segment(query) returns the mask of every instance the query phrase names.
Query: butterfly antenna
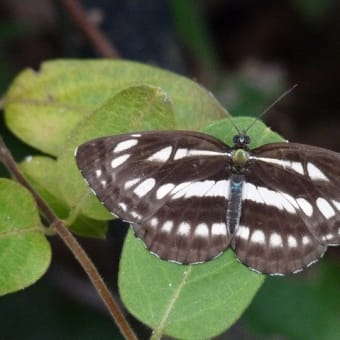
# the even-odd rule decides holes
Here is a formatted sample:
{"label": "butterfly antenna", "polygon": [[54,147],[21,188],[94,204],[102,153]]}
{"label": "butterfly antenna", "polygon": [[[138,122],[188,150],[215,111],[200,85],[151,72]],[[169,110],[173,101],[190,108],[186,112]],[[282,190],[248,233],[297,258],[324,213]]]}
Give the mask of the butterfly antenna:
{"label": "butterfly antenna", "polygon": [[230,117],[229,119],[231,123],[237,132],[237,134],[241,134],[241,132],[235,123],[234,124],[233,117]]}
{"label": "butterfly antenna", "polygon": [[244,131],[245,133],[261,118],[268,112],[279,102],[285,97],[293,91],[298,85],[299,84],[294,84],[294,85],[282,94],[271,104],[261,113],[257,116],[247,129]]}

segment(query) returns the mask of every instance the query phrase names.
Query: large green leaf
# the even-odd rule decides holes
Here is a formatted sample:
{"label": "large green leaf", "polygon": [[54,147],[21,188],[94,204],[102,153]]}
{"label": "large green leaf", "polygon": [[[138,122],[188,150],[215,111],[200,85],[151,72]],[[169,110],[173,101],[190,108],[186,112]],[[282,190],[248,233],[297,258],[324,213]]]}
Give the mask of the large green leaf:
{"label": "large green leaf", "polygon": [[133,315],[153,329],[157,338],[165,334],[182,339],[205,339],[217,335],[225,330],[237,320],[245,309],[264,280],[264,276],[251,271],[236,261],[233,254],[230,250],[218,258],[204,264],[185,266],[163,261],[148,253],[142,243],[130,231],[125,241],[122,258],[120,263],[119,282],[120,295],[125,305]]}
{"label": "large green leaf", "polygon": [[[5,98],[6,123],[14,134],[27,143],[51,155],[58,155],[63,149],[63,143],[75,126],[82,120],[84,116],[100,108],[105,102],[124,89],[141,84],[150,84],[162,88],[171,98],[176,116],[176,125],[182,128],[197,129],[205,125],[210,121],[224,116],[225,112],[213,96],[201,86],[187,78],[153,67],[133,62],[106,60],[57,60],[43,63],[39,72],[29,69],[22,72],[14,81]],[[124,108],[120,113],[124,115]]]}
{"label": "large green leaf", "polygon": [[[187,266],[170,263],[160,260],[148,253],[141,242],[134,237],[131,231],[125,242],[120,265],[119,280],[120,293],[124,303],[132,314],[154,329],[155,339],[164,334],[183,339],[203,339],[218,335],[232,325],[240,316],[249,304],[264,280],[264,276],[251,271],[238,262],[230,250],[217,259],[204,264]],[[283,140],[280,136],[274,133],[261,122],[257,122],[250,130],[250,134],[253,138],[252,146]],[[233,136],[237,132],[229,119],[210,124],[205,130],[211,134],[230,144]],[[249,118],[240,118],[233,120],[239,130],[247,129],[254,120]]]}
{"label": "large green leaf", "polygon": [[36,282],[46,271],[49,266],[51,258],[51,250],[49,244],[44,235],[36,205],[31,195],[25,188],[13,181],[6,179],[0,179],[0,283],[0,295],[2,295],[22,289]]}

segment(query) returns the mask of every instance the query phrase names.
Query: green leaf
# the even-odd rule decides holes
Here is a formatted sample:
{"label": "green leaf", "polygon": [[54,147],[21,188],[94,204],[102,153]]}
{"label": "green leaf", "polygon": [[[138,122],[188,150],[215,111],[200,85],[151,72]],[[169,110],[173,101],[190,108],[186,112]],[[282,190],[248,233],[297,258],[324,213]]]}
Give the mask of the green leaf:
{"label": "green leaf", "polygon": [[107,230],[107,224],[106,222],[90,219],[82,215],[77,215],[74,220],[68,221],[70,212],[74,207],[68,206],[66,202],[62,200],[59,189],[59,184],[60,182],[56,172],[57,162],[51,158],[43,156],[34,156],[32,157],[27,157],[19,166],[21,170],[34,188],[53,210],[59,218],[64,220],[65,224],[69,226],[70,230],[81,236],[105,238]]}
{"label": "green leaf", "polygon": [[23,187],[15,182],[7,179],[0,179],[0,280],[0,296],[9,293],[22,289],[36,282],[46,271],[50,264],[51,256],[51,251],[50,246],[44,235],[36,205],[30,193]]}
{"label": "green leaf", "polygon": [[329,15],[335,3],[334,0],[312,0],[314,1],[306,0],[293,0],[292,5],[300,12],[299,14],[305,19],[309,21],[314,25],[314,30],[316,24],[319,23],[321,24],[328,14]]}
{"label": "green leaf", "polygon": [[[154,329],[155,339],[164,334],[183,339],[201,339],[208,338],[218,335],[232,325],[240,316],[249,304],[264,280],[264,276],[253,272],[238,262],[232,252],[228,251],[218,258],[204,264],[187,266],[170,263],[158,259],[147,251],[141,241],[137,240],[130,231],[125,243],[120,264],[119,281],[120,294],[124,303],[131,313],[140,320]],[[232,136],[237,133],[230,119],[213,123],[204,130],[231,145]],[[281,137],[270,130],[259,120],[250,130],[254,146],[264,143],[282,141]],[[234,124],[241,130],[247,129],[255,119],[249,118],[233,119]]]}
{"label": "green leaf", "polygon": [[[183,128],[197,129],[205,125],[211,120],[224,117],[226,113],[210,92],[189,79],[158,68],[127,61],[99,60],[60,60],[43,63],[39,72],[28,69],[22,72],[14,81],[5,98],[5,120],[11,131],[28,144],[46,153],[57,156],[63,149],[63,144],[75,126],[88,114],[98,109],[107,101],[125,88],[142,84],[149,84],[163,89],[170,97],[173,103],[176,120],[176,126]],[[125,115],[123,110],[120,115]]]}
{"label": "green leaf", "polygon": [[72,138],[68,139],[63,151],[58,160],[57,174],[60,179],[59,184],[62,195],[67,202],[69,206],[76,206],[81,202],[80,207],[83,214],[89,217],[102,220],[107,220],[113,218],[108,212],[90,192],[81,175],[76,165],[74,157],[74,149],[80,144],[96,137],[116,134],[131,131],[173,128],[175,124],[171,104],[168,95],[161,89],[157,87],[147,86],[140,85],[128,88],[122,91],[109,100],[100,108],[92,114],[88,115],[72,132]]}
{"label": "green leaf", "polygon": [[119,281],[120,295],[125,305],[134,316],[152,328],[159,338],[163,334],[183,339],[203,339],[218,335],[234,323],[240,316],[249,303],[264,280],[263,276],[251,271],[236,261],[233,254],[230,250],[218,258],[204,264],[187,266],[163,261],[150,254],[139,240],[130,232],[125,242],[122,257],[120,264]]}
{"label": "green leaf", "polygon": [[[186,44],[186,49],[190,50],[190,54],[195,55],[195,62],[200,63],[201,69],[203,68],[205,73],[212,76],[212,72],[217,70],[219,65],[216,50],[213,45],[213,41],[208,28],[208,24],[204,15],[200,10],[201,8],[198,2],[194,0],[188,0],[184,1],[178,0],[173,0],[169,2],[169,7],[173,14],[174,24],[182,42]],[[189,16],[191,20],[188,20]]]}

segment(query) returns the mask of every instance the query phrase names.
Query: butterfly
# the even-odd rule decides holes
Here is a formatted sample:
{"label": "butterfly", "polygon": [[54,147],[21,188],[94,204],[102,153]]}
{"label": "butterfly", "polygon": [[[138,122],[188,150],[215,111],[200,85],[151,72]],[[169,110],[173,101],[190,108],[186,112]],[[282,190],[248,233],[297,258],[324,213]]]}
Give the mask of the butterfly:
{"label": "butterfly", "polygon": [[175,130],[162,131],[134,132],[95,139],[78,146],[75,155],[77,165],[81,173],[96,196],[112,214],[130,223],[136,236],[144,242],[148,250],[162,259],[183,264],[201,263],[215,258],[229,248],[233,250],[238,260],[250,268],[263,274],[280,275],[299,272],[321,258],[328,246],[340,245],[340,154],[323,148],[288,142],[268,144],[249,150],[250,138],[246,132],[238,132],[233,139],[233,145],[229,146],[215,137],[200,132]]}

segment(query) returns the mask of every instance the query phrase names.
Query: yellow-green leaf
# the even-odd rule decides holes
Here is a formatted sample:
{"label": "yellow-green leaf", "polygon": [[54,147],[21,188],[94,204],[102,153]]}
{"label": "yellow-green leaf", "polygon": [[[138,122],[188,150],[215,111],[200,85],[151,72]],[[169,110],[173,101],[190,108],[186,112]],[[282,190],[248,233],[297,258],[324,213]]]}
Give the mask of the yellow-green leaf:
{"label": "yellow-green leaf", "polygon": [[213,119],[225,117],[225,112],[213,96],[201,86],[189,79],[161,69],[129,61],[97,60],[58,60],[43,63],[39,72],[29,69],[22,71],[12,84],[4,100],[6,122],[12,132],[28,144],[51,155],[58,155],[63,148],[63,144],[75,126],[88,114],[98,109],[108,100],[125,88],[142,84],[149,84],[163,89],[172,99],[176,116],[176,125],[181,128],[196,129],[201,128]]}

